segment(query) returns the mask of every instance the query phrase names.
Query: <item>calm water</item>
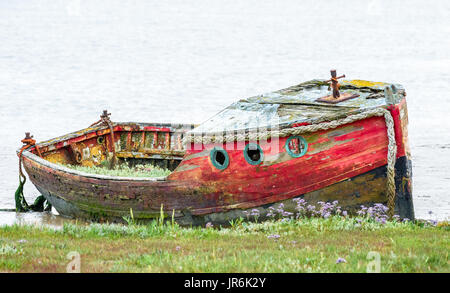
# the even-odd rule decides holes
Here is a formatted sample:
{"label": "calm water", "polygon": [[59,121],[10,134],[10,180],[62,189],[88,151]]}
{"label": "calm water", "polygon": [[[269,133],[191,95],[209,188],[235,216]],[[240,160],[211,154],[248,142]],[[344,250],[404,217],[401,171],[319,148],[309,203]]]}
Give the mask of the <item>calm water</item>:
{"label": "calm water", "polygon": [[[209,0],[195,1],[85,1],[77,0],[27,1],[0,1],[0,116],[1,134],[0,155],[0,208],[14,208],[13,195],[18,183],[18,160],[15,154],[25,131],[30,131],[38,141],[47,139],[86,127],[97,120],[102,109],[109,109],[114,121],[179,122],[200,123],[237,99],[283,88],[312,78],[328,78],[331,67],[351,78],[402,83],[407,90],[410,122],[409,134],[413,158],[415,215],[420,218],[448,219],[450,215],[450,118],[450,3],[446,1],[373,1],[366,3],[359,1],[250,1]],[[54,216],[31,215],[26,216],[0,212],[0,224],[18,221],[46,223],[56,221]],[[28,183],[25,188],[27,199],[31,202],[38,192]]]}

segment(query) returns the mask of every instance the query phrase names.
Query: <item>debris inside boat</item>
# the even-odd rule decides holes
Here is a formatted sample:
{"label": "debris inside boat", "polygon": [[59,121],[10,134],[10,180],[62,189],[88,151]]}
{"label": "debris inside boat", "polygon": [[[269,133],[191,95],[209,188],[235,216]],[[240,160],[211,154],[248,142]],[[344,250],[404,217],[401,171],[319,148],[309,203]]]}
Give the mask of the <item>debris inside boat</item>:
{"label": "debris inside boat", "polygon": [[[402,218],[414,219],[411,183],[411,163],[407,129],[408,121],[405,90],[401,85],[389,83],[358,80],[337,80],[344,78],[331,69],[331,80],[312,80],[281,90],[240,100],[232,104],[200,125],[121,122],[111,122],[109,112],[104,111],[99,120],[88,128],[36,144],[28,132],[23,146],[17,153],[31,181],[46,199],[61,215],[98,221],[121,221],[132,212],[136,221],[146,221],[160,216],[160,208],[182,225],[202,225],[208,222],[222,224],[245,216],[248,211],[258,209],[261,220],[266,219],[270,209],[282,203],[287,211],[295,209],[292,199],[301,198],[310,203],[339,201],[343,209],[354,212],[362,205],[369,206],[376,203],[387,204],[390,216],[398,215]],[[135,176],[138,168],[149,168],[161,176]],[[126,165],[130,172],[113,173]],[[21,178],[26,178],[20,167]]]}

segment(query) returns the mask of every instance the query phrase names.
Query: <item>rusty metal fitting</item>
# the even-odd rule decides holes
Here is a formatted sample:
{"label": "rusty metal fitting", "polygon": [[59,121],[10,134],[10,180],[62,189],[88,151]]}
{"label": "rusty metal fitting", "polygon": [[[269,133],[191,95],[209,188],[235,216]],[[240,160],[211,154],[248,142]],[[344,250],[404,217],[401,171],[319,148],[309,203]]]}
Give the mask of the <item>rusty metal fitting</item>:
{"label": "rusty metal fitting", "polygon": [[21,157],[23,151],[28,148],[34,146],[36,151],[40,158],[42,156],[38,145],[36,145],[36,141],[33,139],[33,135],[30,134],[30,132],[26,132],[25,134],[25,138],[20,141],[23,143],[23,147],[21,149],[20,154],[19,156]]}
{"label": "rusty metal fitting", "polygon": [[103,110],[103,112],[100,116],[101,120],[108,121],[110,121],[110,117],[108,117],[112,114],[110,112],[109,114],[107,110]]}
{"label": "rusty metal fitting", "polygon": [[338,77],[337,76],[336,69],[331,69],[330,71],[331,75],[331,79],[326,81],[327,82],[331,82],[331,84],[329,86],[329,90],[331,86],[332,90],[333,88],[333,98],[337,98],[340,97],[340,93],[339,91],[340,85],[338,81],[338,79],[346,77],[345,76],[345,74]]}
{"label": "rusty metal fitting", "polygon": [[25,134],[25,138],[20,141],[25,145],[29,145],[30,144],[34,145],[35,144],[35,140],[34,140],[32,135],[30,135],[30,132],[26,132]]}

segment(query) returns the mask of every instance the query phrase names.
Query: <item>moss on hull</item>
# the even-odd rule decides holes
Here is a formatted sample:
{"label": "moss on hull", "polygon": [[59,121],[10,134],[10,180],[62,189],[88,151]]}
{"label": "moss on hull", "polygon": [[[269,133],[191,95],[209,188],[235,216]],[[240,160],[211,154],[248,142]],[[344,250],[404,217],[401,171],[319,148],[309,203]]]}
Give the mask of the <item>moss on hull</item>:
{"label": "moss on hull", "polygon": [[170,170],[150,165],[135,165],[134,167],[130,167],[126,164],[122,164],[116,165],[112,170],[102,165],[89,167],[90,166],[72,165],[68,164],[63,166],[79,171],[94,174],[113,176],[126,177],[163,177],[168,176],[171,172]]}

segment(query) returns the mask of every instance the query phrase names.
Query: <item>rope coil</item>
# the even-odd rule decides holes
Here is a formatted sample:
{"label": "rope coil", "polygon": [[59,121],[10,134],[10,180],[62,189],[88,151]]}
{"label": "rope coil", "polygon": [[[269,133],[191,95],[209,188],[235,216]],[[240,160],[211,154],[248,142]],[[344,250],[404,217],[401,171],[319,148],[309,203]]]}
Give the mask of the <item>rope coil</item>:
{"label": "rope coil", "polygon": [[346,124],[376,116],[380,117],[384,116],[387,128],[388,143],[387,166],[387,196],[388,200],[389,216],[393,218],[395,205],[395,193],[396,189],[395,182],[395,167],[397,151],[397,147],[395,138],[394,121],[390,111],[384,108],[372,109],[340,119],[327,122],[320,122],[316,124],[301,126],[279,130],[233,134],[229,134],[225,135],[221,134],[198,135],[190,134],[183,138],[183,144],[191,143],[198,144],[221,143],[237,141],[251,141],[266,140],[275,137],[283,137],[292,136],[324,130],[333,129]]}

